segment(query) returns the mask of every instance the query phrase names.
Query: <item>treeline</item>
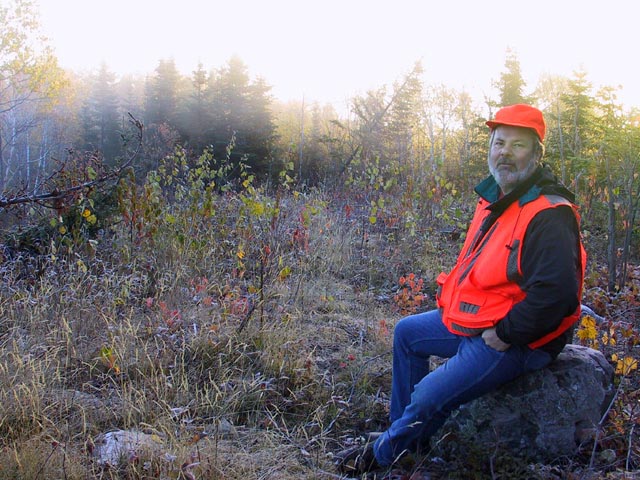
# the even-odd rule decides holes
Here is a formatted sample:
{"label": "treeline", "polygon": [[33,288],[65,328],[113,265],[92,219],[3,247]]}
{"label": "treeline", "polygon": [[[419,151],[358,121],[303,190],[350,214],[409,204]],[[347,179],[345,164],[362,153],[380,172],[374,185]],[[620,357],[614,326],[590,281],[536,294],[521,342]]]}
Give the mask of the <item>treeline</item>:
{"label": "treeline", "polygon": [[497,73],[494,98],[474,99],[466,92],[426,83],[420,62],[391,86],[383,86],[351,99],[347,112],[337,112],[332,106],[303,101],[284,104],[273,99],[266,79],[250,77],[248,66],[235,56],[222,66],[209,69],[202,65],[188,75],[179,72],[171,59],[162,60],[147,77],[117,76],[105,65],[86,77],[61,70],[50,48],[37,36],[37,15],[24,0],[13,0],[0,8],[0,24],[4,24],[0,41],[0,190],[6,198],[18,191],[36,194],[48,185],[50,175],[61,172],[69,159],[92,158],[114,168],[127,157],[134,136],[129,121],[132,117],[144,124],[143,147],[134,166],[140,180],[180,145],[193,162],[205,152],[226,165],[229,179],[239,172],[240,164],[266,185],[285,172],[300,188],[317,185],[342,188],[352,186],[362,193],[419,190],[447,184],[449,192],[466,191],[486,173],[487,136],[484,122],[499,106],[521,102],[533,103],[544,111],[548,124],[545,157],[566,184],[577,192],[586,224],[607,232],[612,289],[620,249],[624,266],[638,241],[637,213],[640,201],[640,116],[637,109],[624,110],[616,98],[616,89],[606,86],[595,91],[585,71],[576,71],[571,78],[547,75],[528,91],[516,53],[507,51],[504,70]]}
{"label": "treeline", "polygon": [[194,156],[209,148],[216,157],[226,157],[228,147],[232,144],[231,159],[243,159],[260,175],[266,174],[277,160],[276,128],[271,110],[273,101],[269,94],[270,88],[263,79],[250,80],[247,66],[238,58],[232,58],[223,68],[206,71],[202,65],[187,78],[177,71],[174,60],[161,60],[155,71],[145,78],[126,77],[119,79],[104,66],[95,74],[79,80],[76,90],[86,92],[80,102],[79,118],[81,122],[76,143],[84,150],[95,150],[102,153],[107,164],[115,162],[123,153],[123,121],[129,113],[145,124],[145,148],[141,167],[151,168],[178,144],[189,149]]}

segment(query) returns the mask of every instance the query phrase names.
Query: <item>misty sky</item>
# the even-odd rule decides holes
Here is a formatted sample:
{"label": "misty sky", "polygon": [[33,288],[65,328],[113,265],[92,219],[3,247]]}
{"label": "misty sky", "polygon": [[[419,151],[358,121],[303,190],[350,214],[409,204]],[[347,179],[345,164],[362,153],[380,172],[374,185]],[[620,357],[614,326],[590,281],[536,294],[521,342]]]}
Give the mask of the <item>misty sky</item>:
{"label": "misty sky", "polygon": [[529,94],[543,72],[571,76],[573,71],[584,67],[594,87],[623,85],[619,98],[627,105],[640,107],[640,78],[635,52],[640,3],[633,0],[539,0],[535,2],[454,0],[395,0],[391,1],[329,0],[310,2],[302,0],[215,0],[211,1],[117,0],[35,0],[40,6],[43,31],[49,38],[63,67],[83,71],[97,69],[103,60],[116,73],[152,73],[160,59],[173,58],[181,72],[188,75],[201,61],[206,69],[221,67],[234,54],[239,56],[249,68],[252,77],[261,76],[273,87],[272,93],[279,99],[304,99],[343,104],[354,95],[398,80],[411,69],[415,61],[422,60],[427,85],[443,83],[453,88],[464,89],[480,100],[484,94],[492,94],[491,85],[503,70],[507,47],[518,55]]}

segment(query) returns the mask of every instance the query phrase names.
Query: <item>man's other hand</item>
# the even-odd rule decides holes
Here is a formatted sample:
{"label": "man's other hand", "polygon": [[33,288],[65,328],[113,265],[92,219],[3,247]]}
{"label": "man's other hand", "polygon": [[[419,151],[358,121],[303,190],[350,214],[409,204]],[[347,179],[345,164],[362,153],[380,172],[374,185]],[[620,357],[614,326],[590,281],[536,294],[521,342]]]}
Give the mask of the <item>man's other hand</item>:
{"label": "man's other hand", "polygon": [[482,337],[486,345],[498,351],[503,351],[507,350],[510,346],[510,344],[506,343],[499,338],[496,332],[496,327],[482,331]]}

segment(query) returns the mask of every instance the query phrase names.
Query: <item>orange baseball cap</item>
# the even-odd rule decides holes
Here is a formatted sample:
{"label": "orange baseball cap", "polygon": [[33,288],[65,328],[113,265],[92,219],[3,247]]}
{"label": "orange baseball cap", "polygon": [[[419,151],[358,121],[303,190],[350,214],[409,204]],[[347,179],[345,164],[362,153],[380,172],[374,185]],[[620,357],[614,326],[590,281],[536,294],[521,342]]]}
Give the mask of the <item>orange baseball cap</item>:
{"label": "orange baseball cap", "polygon": [[487,121],[486,124],[493,130],[500,125],[506,125],[533,129],[538,136],[541,142],[545,138],[546,126],[542,112],[538,109],[529,105],[523,104],[516,104],[504,107],[497,111],[494,120]]}

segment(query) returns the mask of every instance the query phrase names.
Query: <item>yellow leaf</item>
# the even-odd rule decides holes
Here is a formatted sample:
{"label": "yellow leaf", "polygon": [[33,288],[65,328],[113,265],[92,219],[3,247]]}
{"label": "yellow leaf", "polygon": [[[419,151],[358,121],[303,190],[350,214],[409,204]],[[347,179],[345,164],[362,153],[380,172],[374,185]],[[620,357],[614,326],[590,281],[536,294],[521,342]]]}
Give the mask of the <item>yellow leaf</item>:
{"label": "yellow leaf", "polygon": [[617,361],[616,370],[616,374],[621,375],[627,375],[638,368],[638,361],[632,357],[628,356],[623,359]]}
{"label": "yellow leaf", "polygon": [[578,329],[577,336],[582,340],[595,340],[597,336],[596,323],[595,319],[591,316],[585,315],[581,322],[580,328]]}
{"label": "yellow leaf", "polygon": [[284,281],[291,273],[291,269],[289,266],[285,266],[285,267],[281,269],[278,275],[279,280]]}

